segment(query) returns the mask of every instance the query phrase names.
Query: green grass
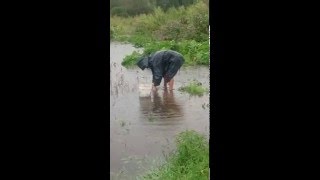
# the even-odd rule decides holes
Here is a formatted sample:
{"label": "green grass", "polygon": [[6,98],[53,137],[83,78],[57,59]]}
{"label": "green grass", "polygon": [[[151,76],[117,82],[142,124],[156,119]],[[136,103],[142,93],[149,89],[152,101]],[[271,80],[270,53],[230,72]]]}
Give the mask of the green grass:
{"label": "green grass", "polygon": [[130,56],[126,56],[122,62],[121,64],[125,67],[129,68],[135,66],[136,66],[137,60],[138,62],[139,56],[140,58],[142,54],[138,53],[140,52],[134,51]]}
{"label": "green grass", "polygon": [[201,42],[197,42],[193,40],[186,40],[179,42],[177,42],[173,40],[169,41],[157,41],[150,43],[151,42],[144,43],[146,42],[136,45],[138,47],[144,46],[144,51],[143,53],[133,52],[132,54],[125,57],[122,63],[122,65],[128,68],[133,67],[134,67],[139,57],[143,56],[144,55],[148,55],[156,51],[161,50],[174,50],[179,52],[184,55],[185,61],[184,66],[203,65],[208,65],[209,63],[209,49],[210,49],[208,41]]}
{"label": "green grass", "polygon": [[209,180],[209,147],[208,140],[202,135],[194,131],[186,131],[179,134],[176,139],[177,149],[171,154],[167,157],[166,162],[161,166],[157,168],[151,170],[144,175],[137,178],[143,180]]}
{"label": "green grass", "polygon": [[180,87],[178,90],[184,92],[186,92],[192,95],[197,95],[201,96],[205,93],[208,92],[208,89],[204,88],[201,83],[195,80],[193,81],[191,81],[188,85]]}

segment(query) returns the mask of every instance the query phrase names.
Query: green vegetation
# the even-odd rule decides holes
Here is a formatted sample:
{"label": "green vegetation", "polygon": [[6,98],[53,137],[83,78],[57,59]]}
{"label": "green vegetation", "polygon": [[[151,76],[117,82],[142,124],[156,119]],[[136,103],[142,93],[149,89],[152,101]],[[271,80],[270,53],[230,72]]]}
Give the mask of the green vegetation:
{"label": "green vegetation", "polygon": [[139,57],[141,57],[141,54],[135,51],[129,56],[126,56],[122,62],[121,64],[126,67],[130,67],[135,65],[136,64]]}
{"label": "green vegetation", "polygon": [[[165,11],[166,11],[172,7],[180,7],[182,6],[187,7],[199,1],[197,0],[110,0],[110,15],[114,15],[126,17],[129,16],[133,16],[141,14],[146,14],[151,13],[153,9],[159,7]],[[208,5],[208,0],[205,1]]]}
{"label": "green vegetation", "polygon": [[176,140],[177,148],[174,152],[167,157],[166,162],[161,166],[157,168],[151,170],[141,177],[136,179],[151,180],[156,180],[154,179],[165,180],[209,180],[209,144],[206,138],[202,135],[194,131],[186,131],[179,134]]}
{"label": "green vegetation", "polygon": [[[189,1],[187,6],[171,5],[169,9],[159,7],[153,8],[152,12],[144,14],[140,14],[132,17],[124,8],[113,8],[114,14],[110,20],[110,36],[112,40],[132,43],[137,47],[143,47],[145,51],[141,54],[135,52],[125,58],[122,65],[128,67],[135,65],[137,58],[143,55],[148,55],[158,50],[170,49],[180,52],[185,58],[185,65],[209,65],[209,33],[208,29],[209,23],[209,11],[208,0],[200,0],[196,3]],[[118,14],[123,14],[123,18]]]}
{"label": "green vegetation", "polygon": [[195,80],[193,81],[191,81],[188,85],[180,87],[178,90],[184,92],[186,92],[192,95],[197,95],[201,96],[206,92],[208,92],[208,89],[204,88],[201,83]]}

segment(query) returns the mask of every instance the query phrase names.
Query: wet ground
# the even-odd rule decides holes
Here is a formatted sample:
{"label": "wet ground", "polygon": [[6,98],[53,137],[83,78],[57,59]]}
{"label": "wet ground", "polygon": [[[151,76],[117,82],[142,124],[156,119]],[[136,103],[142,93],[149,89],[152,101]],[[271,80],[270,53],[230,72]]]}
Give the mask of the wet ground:
{"label": "wet ground", "polygon": [[135,179],[134,177],[139,174],[150,168],[150,164],[154,164],[153,160],[159,159],[163,158],[163,154],[170,152],[174,147],[174,138],[180,132],[187,129],[191,130],[195,130],[209,136],[209,93],[202,96],[190,96],[189,94],[180,92],[177,89],[194,79],[200,81],[205,87],[209,88],[209,67],[182,67],[175,77],[175,89],[172,93],[164,91],[161,84],[157,94],[152,98],[139,96],[139,84],[152,82],[152,75],[151,71],[147,69],[143,71],[137,68],[127,69],[121,65],[123,58],[135,51],[140,51],[131,45],[112,42],[110,45],[110,78],[110,134],[110,171],[112,179]]}

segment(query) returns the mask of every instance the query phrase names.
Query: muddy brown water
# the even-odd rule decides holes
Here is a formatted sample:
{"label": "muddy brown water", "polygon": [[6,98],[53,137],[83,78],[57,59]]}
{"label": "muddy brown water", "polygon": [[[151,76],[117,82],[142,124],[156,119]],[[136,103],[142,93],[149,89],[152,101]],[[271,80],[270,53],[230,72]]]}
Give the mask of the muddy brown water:
{"label": "muddy brown water", "polygon": [[187,93],[183,93],[177,90],[180,87],[195,79],[201,82],[203,86],[209,88],[209,67],[182,67],[175,77],[174,90],[170,93],[162,89],[163,83],[162,81],[158,91],[153,98],[139,96],[139,83],[152,83],[152,74],[150,70],[146,69],[143,71],[136,67],[127,69],[121,65],[124,57],[130,54],[134,51],[143,51],[134,47],[130,44],[126,44],[115,42],[110,43],[110,130],[110,175],[111,179],[135,179],[135,176],[143,173],[149,169],[153,165],[174,149],[174,141],[177,134],[185,130],[195,130],[207,136],[209,135],[209,93],[202,96],[191,96]]}

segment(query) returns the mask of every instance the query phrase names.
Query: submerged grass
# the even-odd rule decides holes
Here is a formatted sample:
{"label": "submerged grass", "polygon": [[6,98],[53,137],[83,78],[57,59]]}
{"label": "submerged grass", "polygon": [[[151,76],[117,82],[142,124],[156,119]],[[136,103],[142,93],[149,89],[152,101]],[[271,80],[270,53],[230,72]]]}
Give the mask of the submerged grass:
{"label": "submerged grass", "polygon": [[143,180],[205,180],[209,180],[209,145],[207,139],[202,135],[194,131],[186,131],[179,134],[176,139],[177,149],[171,154],[167,158],[166,163],[159,167],[151,170],[144,175],[137,178]]}
{"label": "submerged grass", "polygon": [[188,85],[180,87],[178,90],[184,92],[186,92],[192,95],[197,95],[201,96],[205,93],[208,92],[208,89],[204,88],[201,83],[195,80],[191,82]]}

